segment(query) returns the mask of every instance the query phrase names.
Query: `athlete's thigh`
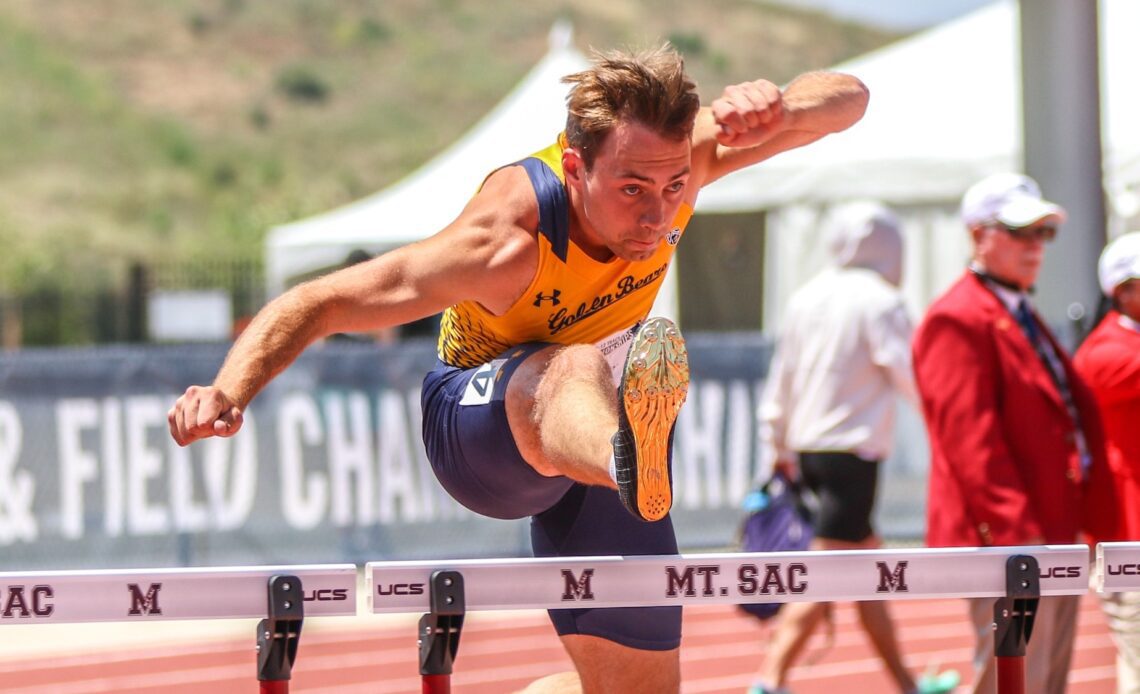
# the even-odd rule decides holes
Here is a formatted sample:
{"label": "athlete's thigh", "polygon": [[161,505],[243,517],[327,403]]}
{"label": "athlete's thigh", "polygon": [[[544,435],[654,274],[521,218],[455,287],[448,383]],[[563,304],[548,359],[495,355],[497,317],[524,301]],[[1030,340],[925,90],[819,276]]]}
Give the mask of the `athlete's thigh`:
{"label": "athlete's thigh", "polygon": [[493,361],[471,368],[440,366],[425,376],[422,392],[423,434],[426,452],[436,477],[453,498],[475,512],[494,518],[520,518],[542,512],[557,502],[571,485],[570,479],[546,477],[536,472],[523,457],[516,445],[505,409],[506,394],[516,370],[528,356],[543,349],[543,345],[528,344],[508,351]]}
{"label": "athlete's thigh", "polygon": [[[616,391],[611,368],[602,354],[595,346],[587,344],[564,345],[529,343],[531,351],[522,356],[522,361],[515,369],[506,390],[505,399],[507,417],[514,440],[522,456],[537,470],[548,475],[557,474],[557,469],[546,460],[542,432],[543,423],[539,413],[546,411],[550,400],[554,399],[568,383],[593,382],[599,389],[611,391],[614,399],[616,416]],[[588,422],[594,413],[582,411],[581,415]]]}
{"label": "athlete's thigh", "polygon": [[504,394],[504,402],[506,417],[512,437],[523,459],[533,466],[541,457],[541,441],[538,429],[534,421],[535,395],[550,363],[555,355],[564,346],[552,344],[539,348],[537,343],[530,352],[519,356],[521,360],[514,372]]}
{"label": "athlete's thigh", "polygon": [[[678,550],[671,516],[649,524],[634,518],[623,506],[616,491],[601,487],[575,484],[555,505],[532,519],[531,528],[532,551],[536,557],[676,555]],[[586,600],[576,603],[577,607],[549,611],[550,618],[560,636],[578,635],[598,637],[629,648],[664,652],[680,646],[682,614],[680,606],[610,608],[594,607]]]}
{"label": "athlete's thigh", "polygon": [[562,642],[578,671],[581,681],[583,694],[619,692],[631,694],[667,694],[680,691],[679,648],[664,651],[636,649],[598,637],[578,634],[561,636]]}

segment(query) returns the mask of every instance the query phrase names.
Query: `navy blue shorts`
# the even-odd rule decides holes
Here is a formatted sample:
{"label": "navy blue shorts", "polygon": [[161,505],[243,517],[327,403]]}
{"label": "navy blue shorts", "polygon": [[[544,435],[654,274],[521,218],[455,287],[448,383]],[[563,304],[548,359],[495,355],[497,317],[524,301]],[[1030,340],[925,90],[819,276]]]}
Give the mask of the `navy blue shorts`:
{"label": "navy blue shorts", "polygon": [[[504,402],[508,381],[525,358],[549,344],[529,343],[509,350],[488,364],[466,369],[441,364],[425,376],[422,389],[423,437],[429,461],[442,486],[462,505],[482,515],[506,520],[531,516],[532,549],[536,557],[677,554],[677,547],[671,517],[651,524],[638,520],[624,508],[615,490],[577,484],[568,478],[541,476],[521,457],[510,430]],[[681,631],[681,607],[550,610],[549,614],[559,635],[580,634],[597,636],[640,650],[668,650],[679,647]]]}
{"label": "navy blue shorts", "polygon": [[574,483],[568,478],[542,476],[522,458],[510,430],[505,405],[507,385],[515,370],[527,357],[549,345],[532,343],[510,350],[499,358],[478,367],[465,369],[440,364],[425,376],[422,388],[423,434],[427,455],[437,478],[448,493],[467,508],[485,516],[501,519],[516,519],[535,515],[553,506]]}

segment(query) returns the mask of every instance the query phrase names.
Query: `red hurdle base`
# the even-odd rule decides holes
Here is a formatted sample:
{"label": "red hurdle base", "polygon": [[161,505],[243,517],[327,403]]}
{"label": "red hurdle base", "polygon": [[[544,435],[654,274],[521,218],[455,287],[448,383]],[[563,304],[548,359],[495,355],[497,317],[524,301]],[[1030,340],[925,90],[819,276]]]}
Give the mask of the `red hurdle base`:
{"label": "red hurdle base", "polygon": [[1025,656],[1013,656],[1001,657],[996,657],[997,665],[997,681],[999,694],[1025,694]]}

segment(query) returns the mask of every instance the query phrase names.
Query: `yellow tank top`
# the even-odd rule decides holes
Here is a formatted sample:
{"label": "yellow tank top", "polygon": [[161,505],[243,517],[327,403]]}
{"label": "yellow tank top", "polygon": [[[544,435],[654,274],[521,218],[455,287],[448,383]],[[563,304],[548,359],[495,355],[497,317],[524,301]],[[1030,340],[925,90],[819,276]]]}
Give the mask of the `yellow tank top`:
{"label": "yellow tank top", "polygon": [[635,325],[648,315],[672,258],[676,246],[692,214],[692,208],[684,202],[673,221],[673,228],[651,258],[637,262],[615,258],[603,263],[590,258],[570,239],[569,204],[561,162],[565,141],[563,134],[556,143],[517,163],[526,169],[539,202],[540,218],[537,240],[539,247],[538,267],[533,279],[523,295],[502,315],[494,315],[475,301],[462,302],[444,310],[438,346],[439,358],[446,364],[467,369],[488,362],[514,346],[528,342],[549,342],[562,344],[595,343]]}

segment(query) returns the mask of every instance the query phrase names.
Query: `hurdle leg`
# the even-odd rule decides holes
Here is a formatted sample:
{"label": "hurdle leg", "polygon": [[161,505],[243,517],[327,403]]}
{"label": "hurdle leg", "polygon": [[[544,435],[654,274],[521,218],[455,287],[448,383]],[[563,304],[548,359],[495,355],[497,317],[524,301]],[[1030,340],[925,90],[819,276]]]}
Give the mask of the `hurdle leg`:
{"label": "hurdle leg", "polygon": [[420,671],[422,678],[422,694],[450,694],[450,679],[457,650],[465,613],[464,585],[462,575],[456,571],[439,570],[432,573],[429,585],[429,602],[430,612],[422,615],[419,624]]}
{"label": "hurdle leg", "polygon": [[288,694],[292,666],[295,662],[303,619],[303,593],[300,578],[292,575],[274,575],[268,579],[268,616],[257,624],[257,673],[260,694]]}
{"label": "hurdle leg", "polygon": [[1026,555],[1013,555],[1006,561],[1006,596],[995,601],[994,609],[995,639],[995,655],[997,663],[997,682],[999,694],[1025,694],[1025,653],[1031,634],[1040,596],[1040,579],[1038,562],[1034,557]]}

